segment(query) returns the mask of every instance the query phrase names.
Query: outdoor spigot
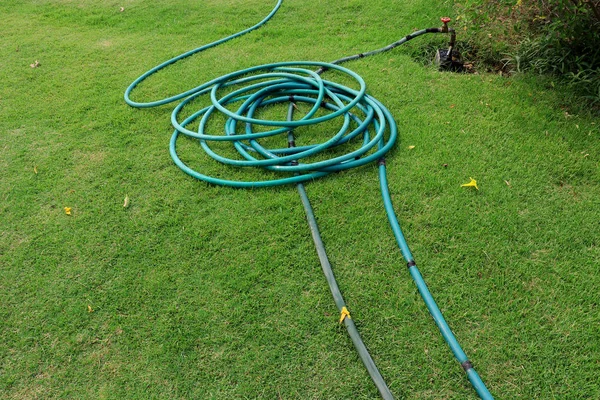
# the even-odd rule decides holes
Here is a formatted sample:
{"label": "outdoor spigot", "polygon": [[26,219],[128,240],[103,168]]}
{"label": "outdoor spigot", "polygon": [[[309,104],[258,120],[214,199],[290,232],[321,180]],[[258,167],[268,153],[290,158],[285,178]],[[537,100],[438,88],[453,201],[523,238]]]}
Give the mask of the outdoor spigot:
{"label": "outdoor spigot", "polygon": [[441,32],[444,33],[448,33],[449,29],[447,24],[451,21],[451,18],[447,17],[441,17],[440,19],[443,23],[443,27],[441,28]]}
{"label": "outdoor spigot", "polygon": [[460,54],[454,49],[456,41],[456,31],[453,29],[448,27],[448,23],[452,20],[448,17],[441,17],[440,19],[443,24],[441,28],[434,29],[438,32],[451,34],[447,49],[438,49],[434,62],[438,65],[440,70],[463,71],[463,65],[460,59]]}

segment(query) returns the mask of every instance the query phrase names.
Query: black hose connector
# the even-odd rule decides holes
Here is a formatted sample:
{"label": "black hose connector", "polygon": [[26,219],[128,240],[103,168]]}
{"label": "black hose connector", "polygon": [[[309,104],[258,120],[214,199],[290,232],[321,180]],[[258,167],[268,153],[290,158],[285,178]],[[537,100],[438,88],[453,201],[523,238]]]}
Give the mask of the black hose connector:
{"label": "black hose connector", "polygon": [[473,369],[473,365],[472,365],[471,361],[467,360],[461,364],[462,368],[466,371],[465,372],[471,369]]}

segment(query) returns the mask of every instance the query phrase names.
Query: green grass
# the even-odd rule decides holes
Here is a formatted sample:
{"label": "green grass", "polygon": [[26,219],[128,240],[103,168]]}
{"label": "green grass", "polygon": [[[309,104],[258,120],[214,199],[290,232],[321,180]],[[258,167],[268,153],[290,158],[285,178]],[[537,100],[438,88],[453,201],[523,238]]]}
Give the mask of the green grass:
{"label": "green grass", "polygon": [[[343,328],[323,277],[295,188],[236,190],[212,186],[190,179],[173,165],[168,154],[170,107],[139,111],[124,104],[121,93],[133,79],[162,60],[255,23],[270,9],[272,3],[246,0],[94,2],[5,0],[0,5],[3,33],[0,39],[0,318],[0,397],[9,399],[64,398],[148,399],[231,398],[373,399],[378,397]],[[456,335],[496,398],[587,399],[600,397],[600,290],[600,122],[562,108],[560,92],[539,78],[440,73],[412,61],[408,50],[399,50],[346,65],[364,77],[372,95],[383,101],[397,119],[401,140],[388,159],[390,185],[396,209],[420,268]],[[410,278],[387,224],[379,193],[375,166],[366,166],[307,185],[336,276],[365,341],[386,380],[399,399],[472,399],[477,398],[435,327]],[[451,13],[452,2],[414,0],[408,5],[392,2],[286,0],[279,14],[262,29],[178,65],[145,84],[137,95],[152,98],[193,86],[230,71],[265,62],[304,59],[325,61],[387,44],[417,28],[435,26],[440,15]],[[471,177],[478,179],[479,192],[459,187]],[[122,207],[127,194],[131,205]],[[62,207],[73,208],[68,217]]]}

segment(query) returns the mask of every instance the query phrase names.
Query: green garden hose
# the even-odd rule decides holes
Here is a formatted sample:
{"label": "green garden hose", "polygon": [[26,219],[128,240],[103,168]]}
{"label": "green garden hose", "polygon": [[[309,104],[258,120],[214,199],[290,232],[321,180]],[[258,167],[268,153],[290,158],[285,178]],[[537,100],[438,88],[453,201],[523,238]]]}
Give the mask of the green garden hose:
{"label": "green garden hose", "polygon": [[[329,174],[374,162],[378,163],[380,184],[384,205],[393,233],[419,291],[436,324],[479,396],[485,400],[494,399],[462,349],[440,311],[418,269],[403,234],[394,211],[387,183],[385,154],[392,148],[397,138],[397,127],[392,114],[381,102],[367,94],[365,81],[358,74],[338,64],[390,50],[418,36],[428,33],[447,33],[449,28],[431,28],[418,31],[380,49],[340,59],[330,63],[311,61],[280,62],[251,67],[222,76],[180,94],[160,100],[142,103],[131,100],[131,92],[140,83],[158,71],[184,58],[213,47],[261,27],[277,12],[283,0],[278,0],[272,11],[256,25],[230,36],[192,50],[166,61],[141,75],[125,91],[125,101],[134,108],[154,107],[181,100],[172,112],[171,121],[175,129],[170,142],[170,153],[176,165],[192,177],[218,185],[237,187],[262,187],[290,184],[297,186],[321,264],[335,302],[341,314],[340,321],[344,323],[355,346],[373,381],[384,399],[393,399],[392,395],[357,331],[333,274],[303,182],[311,181]],[[279,173],[279,177],[271,180],[247,181],[218,178],[196,170],[185,164],[177,154],[177,141],[180,135],[198,139],[203,150],[218,162],[238,167],[263,168]],[[318,124],[330,126],[336,123],[339,128],[321,142],[296,146],[297,132]],[[288,111],[285,119],[273,120],[257,118],[263,111],[278,105],[285,106]],[[183,110],[192,107],[192,101],[201,96],[209,96],[212,104],[195,112],[180,121]],[[328,71],[346,75],[356,82],[355,89],[321,77]],[[240,157],[231,158],[214,151],[214,142],[231,142]],[[209,121],[217,115],[225,117],[224,133],[209,133]],[[272,148],[265,144],[278,135],[285,136],[286,145]],[[309,111],[295,120],[294,113],[299,109],[298,104]],[[186,128],[197,124],[198,128],[193,130]]]}

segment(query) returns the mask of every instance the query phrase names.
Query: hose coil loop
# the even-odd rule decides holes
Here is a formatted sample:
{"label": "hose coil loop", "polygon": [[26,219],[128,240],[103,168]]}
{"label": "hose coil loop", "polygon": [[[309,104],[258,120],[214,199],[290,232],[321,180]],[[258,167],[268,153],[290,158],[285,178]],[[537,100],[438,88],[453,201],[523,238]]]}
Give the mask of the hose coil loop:
{"label": "hose coil loop", "polygon": [[[378,100],[366,94],[366,84],[360,76],[349,69],[329,63],[307,61],[266,64],[234,72],[212,81],[184,100],[173,110],[171,121],[175,129],[171,138],[170,153],[175,163],[185,172],[195,178],[215,184],[238,187],[262,187],[307,181],[335,172],[363,165],[379,159],[393,146],[397,136],[396,124],[390,112]],[[279,179],[259,181],[241,181],[216,178],[195,170],[183,162],[177,152],[177,140],[181,134],[199,140],[202,148],[210,157],[219,162],[238,167],[262,167],[285,175]],[[296,147],[288,137],[288,147],[267,148],[262,142],[267,138],[283,134],[289,137],[292,131],[324,122],[340,119],[338,132],[324,133],[324,141],[314,144],[315,138],[308,138],[312,144]],[[262,111],[270,107],[282,104],[297,108],[296,103],[305,103],[310,107],[309,111],[296,121],[291,118],[275,120],[257,118]],[[324,79],[308,67],[336,71],[355,79],[358,90]],[[194,112],[180,122],[184,108],[202,95],[209,95],[212,104]],[[220,154],[211,147],[211,142],[231,142],[240,157],[232,158]],[[210,120],[219,114],[227,119],[220,135],[209,130]],[[187,128],[198,121],[198,129],[192,130]],[[336,148],[346,144],[342,153]]]}

